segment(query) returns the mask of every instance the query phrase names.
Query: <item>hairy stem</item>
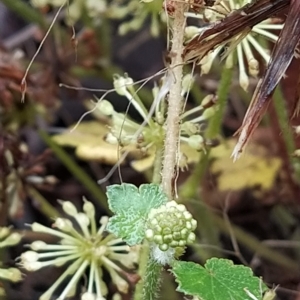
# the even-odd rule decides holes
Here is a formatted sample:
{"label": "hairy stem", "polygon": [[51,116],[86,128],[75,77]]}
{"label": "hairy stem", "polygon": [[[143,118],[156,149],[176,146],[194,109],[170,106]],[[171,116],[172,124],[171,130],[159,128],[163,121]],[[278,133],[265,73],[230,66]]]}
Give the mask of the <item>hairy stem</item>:
{"label": "hairy stem", "polygon": [[[182,56],[183,48],[184,30],[186,22],[184,15],[187,5],[184,3],[177,2],[175,9],[174,21],[172,24],[172,29],[173,35],[172,40],[171,55],[172,59],[168,76],[172,76],[172,85],[171,83],[168,104],[168,110],[166,124],[166,131],[164,149],[164,155],[162,165],[162,170],[161,175],[159,171],[161,167],[161,150],[157,151],[153,176],[153,181],[158,183],[161,179],[162,186],[169,199],[172,199],[173,193],[172,182],[175,174],[179,142],[180,122],[180,115],[182,110],[183,102],[181,95],[181,84],[183,73],[183,63]],[[138,286],[133,300],[153,300],[157,298],[160,285],[162,266],[152,259],[150,253],[144,252],[141,257],[141,265],[140,270],[141,282]],[[143,246],[143,250],[149,246],[144,243]],[[141,286],[144,286],[141,294]]]}
{"label": "hairy stem", "polygon": [[186,21],[184,13],[187,8],[187,3],[177,2],[175,8],[174,19],[171,30],[173,34],[171,42],[172,45],[170,54],[171,60],[169,76],[172,76],[172,83],[170,87],[170,91],[168,101],[168,110],[166,124],[166,132],[164,154],[162,173],[162,186],[169,199],[173,199],[173,191],[172,184],[176,169],[179,144],[180,122],[180,115],[182,110],[183,102],[181,95],[181,84],[183,73],[183,61],[182,56],[183,50],[184,30]]}
{"label": "hairy stem", "polygon": [[139,266],[138,273],[141,279],[140,280],[137,285],[132,299],[135,300],[140,300],[144,299],[143,297],[145,286],[145,275],[147,271],[147,266],[149,261],[150,255],[150,251],[149,246],[147,242],[143,242],[142,246],[139,259]]}
{"label": "hairy stem", "polygon": [[[149,244],[145,241],[144,241],[139,259],[139,268],[138,272],[141,279],[137,285],[134,293],[133,300],[150,299],[155,299],[150,295],[156,295],[158,291],[160,284],[160,278],[161,268],[155,268],[153,264],[154,264],[150,257],[150,253]],[[162,148],[158,148],[156,151],[155,156],[153,174],[152,183],[160,183],[161,179],[160,168],[161,170],[162,154]],[[149,283],[154,282],[154,285]]]}
{"label": "hairy stem", "polygon": [[161,283],[161,276],[162,266],[155,261],[151,258],[150,258],[147,263],[145,276],[144,281],[143,299],[146,300],[153,300],[157,299],[158,295],[159,288]]}
{"label": "hairy stem", "polygon": [[160,184],[162,178],[161,177],[161,171],[160,173],[162,162],[162,152],[163,152],[162,148],[156,150],[154,164],[153,172],[152,183]]}

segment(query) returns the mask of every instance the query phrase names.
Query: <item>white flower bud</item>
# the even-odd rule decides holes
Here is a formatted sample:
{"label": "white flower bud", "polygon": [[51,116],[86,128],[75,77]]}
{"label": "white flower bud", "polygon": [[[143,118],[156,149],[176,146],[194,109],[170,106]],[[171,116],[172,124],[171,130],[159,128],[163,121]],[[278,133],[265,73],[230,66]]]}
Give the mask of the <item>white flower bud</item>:
{"label": "white flower bud", "polygon": [[55,227],[62,231],[66,232],[70,232],[73,228],[73,225],[71,221],[67,219],[63,218],[57,218],[53,224],[53,227]]}
{"label": "white flower bud", "polygon": [[196,235],[192,232],[190,232],[188,237],[187,240],[188,243],[194,243],[196,239]]}
{"label": "white flower bud", "polygon": [[7,236],[7,238],[3,241],[0,243],[6,246],[7,248],[7,246],[11,246],[15,245],[19,243],[22,237],[19,233],[15,232]]}
{"label": "white flower bud", "polygon": [[178,243],[179,248],[180,247],[182,247],[186,246],[186,242],[188,241],[185,240],[180,240]]}
{"label": "white flower bud", "polygon": [[170,245],[173,249],[174,248],[179,246],[179,242],[174,240],[170,243]]}
{"label": "white flower bud", "polygon": [[49,233],[49,228],[39,223],[35,222],[32,225],[31,223],[31,227],[32,231],[37,232],[42,232]]}
{"label": "white flower bud", "polygon": [[68,201],[60,201],[62,200],[58,201],[62,206],[63,211],[64,211],[67,215],[72,216],[74,217],[78,212],[75,206],[72,202]]}
{"label": "white flower bud", "polygon": [[293,127],[296,134],[299,135],[300,135],[300,126],[295,126]]}
{"label": "white flower bud", "polygon": [[219,50],[221,49],[217,48],[204,57],[200,62],[201,68],[201,75],[206,74],[208,74],[211,69],[213,62],[215,58],[219,52]]}
{"label": "white flower bud", "polygon": [[13,282],[17,282],[22,280],[22,275],[20,270],[16,268],[2,269],[0,267],[0,278],[6,279],[11,281]]}
{"label": "white flower bud", "polygon": [[32,272],[35,271],[36,271],[43,267],[43,264],[41,262],[37,261],[35,262],[25,261],[22,263],[22,267],[28,271]]}
{"label": "white flower bud", "polygon": [[91,220],[93,218],[95,217],[95,208],[92,202],[88,201],[84,199],[83,210]]}
{"label": "white flower bud", "polygon": [[81,299],[82,300],[96,300],[96,295],[92,293],[86,292],[82,294]]}
{"label": "white flower bud", "polygon": [[183,95],[187,93],[191,88],[191,86],[192,86],[194,82],[194,78],[191,73],[189,73],[183,77],[182,82],[182,93]]}
{"label": "white flower bud", "polygon": [[88,227],[90,223],[90,221],[87,215],[83,213],[78,213],[75,217],[75,218],[82,228],[83,227]]}
{"label": "white flower bud", "polygon": [[183,215],[185,219],[190,221],[191,220],[193,219],[191,213],[185,210],[184,212],[183,210]]}
{"label": "white flower bud", "polygon": [[161,251],[167,251],[169,248],[168,244],[163,244],[158,246]]}
{"label": "white flower bud", "polygon": [[86,0],[86,8],[90,17],[96,17],[102,14],[106,11],[107,5],[106,7],[106,2],[102,0]]}
{"label": "white flower bud", "polygon": [[[150,222],[151,225],[154,226],[158,225],[158,220],[156,219],[151,219]],[[151,218],[151,213],[150,211],[149,218]],[[156,214],[153,212],[151,212],[155,214],[154,215]]]}
{"label": "white flower bud", "polygon": [[249,74],[256,77],[258,75],[259,71],[259,64],[257,60],[253,58],[249,60],[248,63]]}
{"label": "white flower bud", "polygon": [[153,238],[153,240],[155,243],[160,245],[163,244],[163,239],[161,235],[155,235]]}
{"label": "white flower bud", "polygon": [[127,88],[128,84],[129,86],[134,84],[132,78],[128,77],[115,76],[114,81],[113,83],[117,93],[122,96],[126,96],[128,93]]}
{"label": "white flower bud", "polygon": [[199,28],[195,26],[187,26],[185,29],[185,37],[187,40],[192,39],[195,35],[199,34]]}
{"label": "white flower bud", "polygon": [[[123,299],[121,295],[119,293],[115,293],[112,298],[112,300],[122,300]],[[101,298],[100,300],[102,300]]]}
{"label": "white flower bud", "polygon": [[193,135],[188,138],[188,145],[192,148],[198,150],[198,151],[203,149],[204,147],[204,138],[202,136],[198,135]]}
{"label": "white flower bud", "polygon": [[106,134],[105,139],[106,142],[110,144],[115,145],[119,144],[119,141],[117,137],[111,133],[107,133],[109,134]]}
{"label": "white flower bud", "polygon": [[178,204],[173,200],[168,202],[164,205],[167,207],[177,206],[176,205]]}
{"label": "white flower bud", "polygon": [[249,78],[247,74],[246,73],[246,72],[241,71],[239,75],[239,82],[241,87],[246,91],[247,91],[249,84]]}
{"label": "white flower bud", "polygon": [[38,261],[39,258],[39,254],[37,252],[31,251],[29,251],[31,250],[27,251],[21,254],[20,259],[21,257],[22,264],[26,263],[30,263]]}
{"label": "white flower bud", "polygon": [[68,8],[67,21],[67,23],[71,25],[75,23],[80,17],[82,12],[82,5],[81,1],[72,1]]}
{"label": "white flower bud", "polygon": [[296,157],[300,157],[300,149],[296,149],[293,153],[294,156]]}
{"label": "white flower bud", "polygon": [[153,240],[154,234],[153,230],[151,229],[147,229],[145,233],[145,235],[146,239],[151,240]]}
{"label": "white flower bud", "polygon": [[178,204],[177,206],[177,210],[181,211],[182,212],[186,211],[186,209],[185,205],[181,204]]}
{"label": "white flower bud", "polygon": [[197,221],[194,219],[193,219],[190,221],[192,226],[192,230],[195,230],[197,227]]}
{"label": "white flower bud", "polygon": [[0,239],[2,239],[8,235],[10,231],[11,230],[7,227],[0,227]]}
{"label": "white flower bud", "polygon": [[43,241],[37,240],[39,241],[33,241],[35,242],[31,243],[30,248],[35,251],[37,251],[45,249],[47,246],[47,244]]}
{"label": "white flower bud", "polygon": [[44,178],[40,176],[32,175],[26,177],[26,182],[33,184],[40,184],[44,183]]}
{"label": "white flower bud", "polygon": [[127,282],[120,276],[119,276],[117,272],[113,271],[111,271],[110,274],[112,278],[112,280],[116,285],[118,290],[123,293],[126,294],[128,293],[129,286],[128,282]]}
{"label": "white flower bud", "polygon": [[107,116],[111,116],[115,111],[113,106],[109,101],[102,99],[104,100],[102,100],[98,103],[97,107],[101,112],[102,113]]}
{"label": "white flower bud", "polygon": [[109,221],[109,217],[107,216],[102,216],[99,222],[101,225],[107,225],[108,221]]}

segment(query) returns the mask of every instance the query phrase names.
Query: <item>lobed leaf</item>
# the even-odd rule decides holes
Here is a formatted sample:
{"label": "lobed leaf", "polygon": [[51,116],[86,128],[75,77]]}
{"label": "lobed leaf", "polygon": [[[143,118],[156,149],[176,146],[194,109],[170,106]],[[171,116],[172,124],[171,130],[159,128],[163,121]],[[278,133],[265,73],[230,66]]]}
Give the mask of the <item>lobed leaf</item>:
{"label": "lobed leaf", "polygon": [[120,185],[112,185],[107,187],[107,193],[109,208],[116,214],[108,221],[107,230],[124,239],[129,245],[140,244],[144,237],[145,228],[145,224],[149,213],[152,208],[157,208],[169,200],[159,185],[153,184],[143,184],[138,188],[132,184],[124,183]]}
{"label": "lobed leaf", "polygon": [[202,300],[253,300],[249,294],[253,295],[253,296],[261,300],[263,292],[267,290],[267,288],[258,277],[253,276],[253,273],[251,269],[242,265],[234,265],[232,261],[225,259],[212,258],[207,261],[204,267],[200,265],[190,262],[184,262],[176,261],[171,272],[175,275],[177,283],[179,284],[177,290],[186,294],[199,297]]}

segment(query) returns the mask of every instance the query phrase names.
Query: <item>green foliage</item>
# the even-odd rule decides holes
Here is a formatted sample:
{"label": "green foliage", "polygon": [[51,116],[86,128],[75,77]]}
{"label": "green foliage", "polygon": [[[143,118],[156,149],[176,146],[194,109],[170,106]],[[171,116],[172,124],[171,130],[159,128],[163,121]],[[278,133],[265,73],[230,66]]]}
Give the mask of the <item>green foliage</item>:
{"label": "green foliage", "polygon": [[168,201],[167,197],[159,186],[155,184],[143,184],[138,188],[132,184],[124,183],[120,185],[112,185],[107,188],[107,194],[109,207],[115,216],[111,217],[107,226],[107,230],[124,239],[129,245],[133,245],[141,243],[145,235],[145,227],[149,212],[153,208],[157,208]]}
{"label": "green foliage", "polygon": [[179,284],[177,290],[186,294],[199,297],[202,300],[239,300],[262,299],[262,293],[267,290],[267,288],[258,277],[253,276],[253,272],[250,268],[240,265],[234,265],[232,261],[224,259],[213,258],[206,261],[204,268],[200,265],[190,262],[175,262],[172,271],[176,278],[176,280]]}

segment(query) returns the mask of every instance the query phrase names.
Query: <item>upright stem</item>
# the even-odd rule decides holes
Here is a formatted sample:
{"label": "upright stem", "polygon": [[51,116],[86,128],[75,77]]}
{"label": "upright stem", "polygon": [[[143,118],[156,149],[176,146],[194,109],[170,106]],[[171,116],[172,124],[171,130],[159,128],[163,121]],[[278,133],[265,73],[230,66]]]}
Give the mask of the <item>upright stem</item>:
{"label": "upright stem", "polygon": [[21,0],[16,0],[12,1],[10,0],[1,0],[2,3],[9,9],[25,20],[31,23],[35,23],[42,27],[44,29],[48,28],[47,27],[47,23],[45,19],[41,13],[37,10],[33,8],[27,3]]}
{"label": "upright stem", "polygon": [[295,179],[298,180],[300,179],[299,171],[293,169],[295,162],[294,157],[293,159],[292,154],[295,150],[295,143],[294,139],[293,134],[289,126],[289,122],[288,113],[285,101],[280,88],[276,88],[273,98],[275,100],[271,102],[269,111],[270,113],[271,127],[274,133],[274,137],[277,141],[278,151],[282,159],[283,163],[282,169],[285,173],[286,180],[289,186],[289,190],[293,193],[296,198],[299,193],[299,187]]}
{"label": "upright stem", "polygon": [[[154,300],[158,294],[158,289],[159,291],[161,274],[162,267],[152,260],[150,256],[150,250],[148,242],[144,241],[143,243],[139,260],[139,268],[138,272],[141,278],[140,282],[137,285],[133,296],[133,300]],[[152,182],[159,184],[161,180],[160,169],[161,171],[162,153],[162,148],[157,147],[155,157]]]}
{"label": "upright stem", "polygon": [[164,154],[162,173],[162,186],[169,199],[173,199],[173,190],[172,183],[175,173],[177,163],[180,128],[180,116],[183,105],[183,99],[181,96],[181,91],[182,87],[181,85],[183,73],[183,62],[182,55],[184,47],[183,45],[184,37],[184,31],[186,20],[184,13],[187,8],[187,3],[175,2],[175,8],[174,19],[172,25],[172,30],[171,49],[170,56],[172,60],[170,66],[169,76],[172,76],[172,83],[170,87],[170,91],[168,101],[168,110],[166,124],[166,132]]}
{"label": "upright stem", "polygon": [[153,300],[158,299],[159,294],[159,290],[161,283],[161,278],[162,266],[150,257],[147,263],[144,281],[143,298],[143,300]]}
{"label": "upright stem", "polygon": [[[172,199],[172,183],[176,167],[179,140],[180,120],[180,115],[182,110],[183,102],[181,95],[181,84],[183,73],[183,62],[182,57],[183,47],[184,31],[186,20],[183,14],[188,6],[184,3],[177,2],[175,5],[175,10],[174,21],[172,27],[173,36],[172,37],[171,57],[172,59],[168,76],[172,76],[172,83],[170,87],[168,106],[168,111],[166,123],[166,130],[163,161],[162,165],[161,180],[163,189],[170,199]],[[153,300],[157,298],[160,285],[160,281],[162,266],[152,259],[147,251],[147,246],[144,242],[144,252],[141,258],[142,266],[140,270],[140,274],[142,278],[142,283],[138,286],[134,296],[134,300]],[[156,154],[156,160],[153,180],[156,181],[160,180],[160,174],[156,171],[160,166],[161,153],[159,149]],[[143,289],[141,292],[141,285],[143,285]]]}
{"label": "upright stem", "polygon": [[206,134],[208,138],[214,138],[218,137],[221,133],[222,129],[222,124],[224,113],[224,112],[226,108],[227,101],[230,90],[232,77],[233,75],[233,70],[232,68],[228,68],[225,66],[222,71],[221,78],[220,82],[219,82],[217,94],[218,98],[218,110],[209,122],[208,128]]}

